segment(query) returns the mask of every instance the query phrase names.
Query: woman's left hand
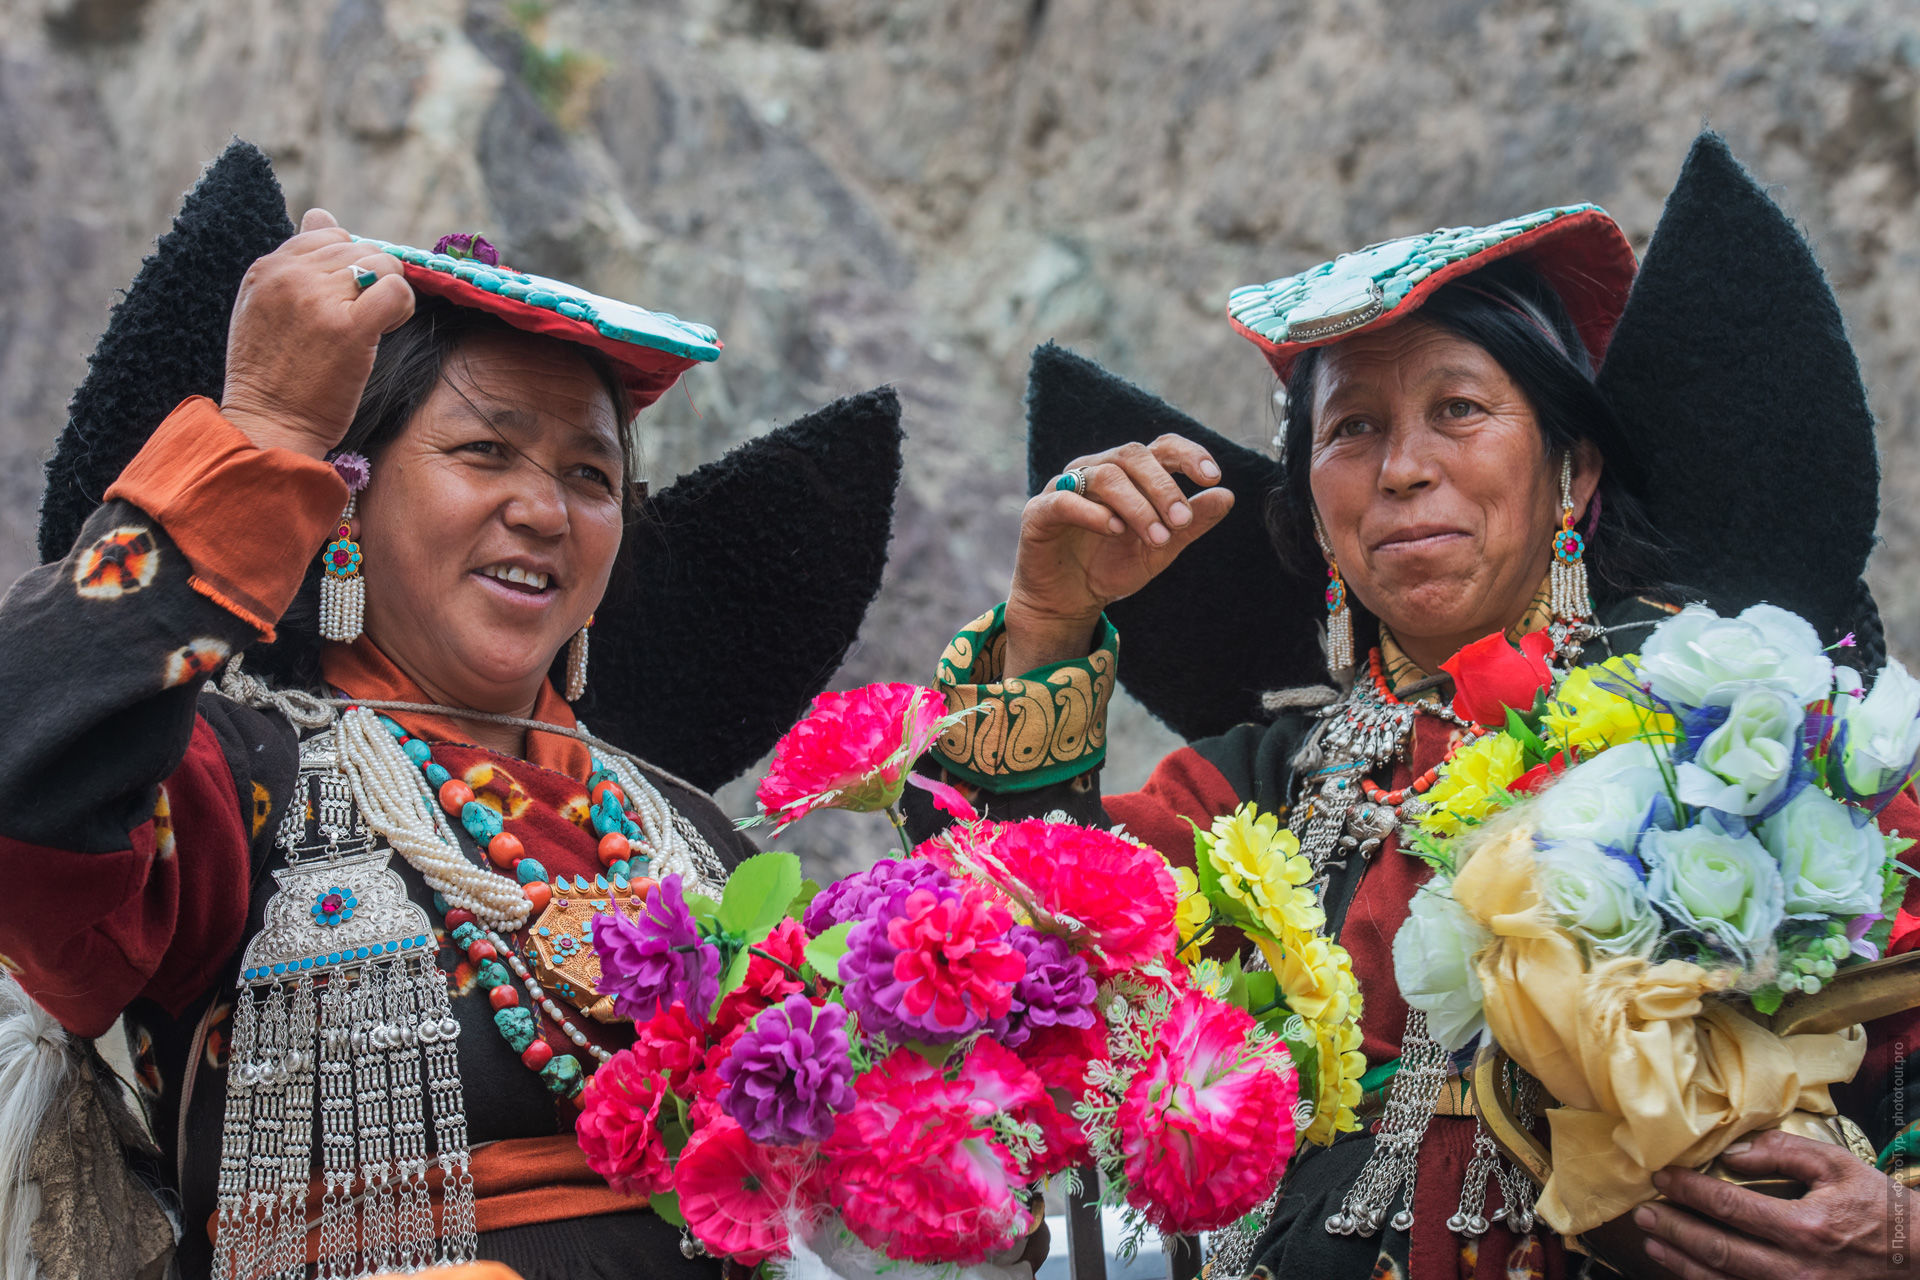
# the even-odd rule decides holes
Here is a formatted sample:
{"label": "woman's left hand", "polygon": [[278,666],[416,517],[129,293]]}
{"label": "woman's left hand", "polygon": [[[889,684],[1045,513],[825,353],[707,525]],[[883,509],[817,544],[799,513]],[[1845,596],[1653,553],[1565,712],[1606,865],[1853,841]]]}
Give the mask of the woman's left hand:
{"label": "woman's left hand", "polygon": [[1912,1274],[1910,1233],[1920,1198],[1842,1148],[1774,1130],[1728,1148],[1721,1157],[1728,1169],[1745,1176],[1783,1175],[1806,1184],[1808,1191],[1798,1199],[1776,1199],[1688,1169],[1670,1168],[1654,1175],[1655,1186],[1673,1203],[1642,1205],[1633,1220],[1649,1233],[1647,1256],[1685,1280],[1719,1280],[1723,1277],[1876,1277]]}

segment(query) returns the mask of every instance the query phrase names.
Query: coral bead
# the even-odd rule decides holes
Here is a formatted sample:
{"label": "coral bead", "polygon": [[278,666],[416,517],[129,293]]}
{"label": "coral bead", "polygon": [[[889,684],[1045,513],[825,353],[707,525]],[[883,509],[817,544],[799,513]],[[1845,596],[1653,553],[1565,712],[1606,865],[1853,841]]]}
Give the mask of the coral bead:
{"label": "coral bead", "polygon": [[465,909],[452,909],[445,915],[445,927],[450,932],[456,929],[463,924],[475,923],[476,919],[472,912]]}
{"label": "coral bead", "polygon": [[601,838],[598,845],[598,856],[603,865],[609,867],[629,857],[631,847],[628,838],[620,832],[610,832]]}
{"label": "coral bead", "polygon": [[551,885],[543,881],[536,881],[522,885],[522,891],[530,903],[535,916],[544,911],[552,899]]}
{"label": "coral bead", "polygon": [[489,992],[490,1005],[496,1010],[519,1005],[519,997],[517,992],[513,987],[506,985],[493,987]]}
{"label": "coral bead", "polygon": [[552,1060],[554,1051],[546,1042],[536,1039],[521,1054],[521,1060],[531,1071],[540,1071]]}
{"label": "coral bead", "polygon": [[467,950],[468,958],[476,963],[498,958],[498,951],[491,941],[481,938],[472,943]]}
{"label": "coral bead", "polygon": [[510,833],[503,831],[493,836],[487,844],[486,848],[489,859],[503,871],[512,871],[525,854],[524,847],[519,839]]}
{"label": "coral bead", "polygon": [[646,901],[650,896],[657,883],[654,879],[644,876],[637,876],[630,879],[631,892],[636,901]]}
{"label": "coral bead", "polygon": [[439,788],[438,799],[443,809],[449,814],[457,817],[466,804],[471,803],[474,798],[472,790],[466,783],[458,779],[450,779]]}
{"label": "coral bead", "polygon": [[610,780],[603,780],[592,787],[589,797],[592,805],[596,809],[600,807],[603,795],[609,791],[613,792],[617,796],[624,807],[625,797],[624,791],[614,782]]}

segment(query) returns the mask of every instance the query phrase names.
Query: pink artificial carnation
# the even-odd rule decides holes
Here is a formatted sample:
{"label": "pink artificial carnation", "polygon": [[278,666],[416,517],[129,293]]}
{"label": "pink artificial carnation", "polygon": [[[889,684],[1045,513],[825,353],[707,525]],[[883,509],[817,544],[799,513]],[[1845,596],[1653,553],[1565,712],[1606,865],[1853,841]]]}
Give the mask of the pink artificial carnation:
{"label": "pink artificial carnation", "polygon": [[983,1120],[1000,1111],[1021,1123],[1034,1125],[1041,1133],[1041,1147],[1032,1153],[1014,1153],[1026,1181],[1037,1181],[1087,1161],[1088,1151],[1082,1127],[1050,1097],[1045,1081],[1024,1060],[995,1041],[983,1038],[975,1043],[960,1066],[957,1079],[973,1088],[973,1112]]}
{"label": "pink artificial carnation", "polygon": [[886,923],[887,940],[898,952],[892,967],[897,1014],[912,1024],[935,1031],[969,1030],[980,1022],[1003,1017],[1010,1008],[1014,986],[1026,972],[1027,962],[1007,938],[1013,918],[978,888],[944,895],[928,889],[915,890],[905,901],[904,912]]}
{"label": "pink artificial carnation", "polygon": [[1164,1233],[1189,1234],[1220,1229],[1244,1216],[1271,1195],[1294,1145],[1293,1109],[1298,1097],[1298,1077],[1284,1048],[1275,1041],[1253,1046],[1247,1036],[1255,1021],[1244,1011],[1189,990],[1175,1002],[1160,1029],[1154,1050],[1132,1081],[1116,1115],[1130,1187],[1127,1199]]}
{"label": "pink artificial carnation", "polygon": [[905,683],[877,683],[849,691],[823,693],[815,698],[807,715],[776,743],[773,761],[756,794],[761,813],[775,820],[778,831],[817,808],[838,808],[864,812],[885,809],[898,801],[913,763],[931,746],[946,710],[944,698],[937,690]]}
{"label": "pink artificial carnation", "polygon": [[1071,937],[1076,946],[1098,948],[1090,958],[1101,973],[1114,974],[1171,953],[1177,942],[1173,921],[1177,902],[1175,885],[1164,859],[1158,852],[1101,829],[1036,820],[1004,824],[983,835],[989,868],[995,860],[1016,883],[1005,887],[1018,900],[1022,885],[1046,914],[1070,918],[1085,929]]}
{"label": "pink artificial carnation", "polygon": [[649,1020],[636,1024],[636,1039],[630,1051],[650,1074],[667,1076],[668,1087],[683,1098],[688,1095],[695,1075],[704,1069],[708,1052],[708,1033],[691,1019],[682,1002],[675,1001],[670,1008]]}
{"label": "pink artificial carnation", "polygon": [[1022,1239],[1035,1225],[1023,1195],[1027,1178],[1016,1158],[987,1127],[986,1119],[1008,1099],[1027,1104],[1041,1095],[1038,1081],[1004,1050],[986,1055],[971,1072],[952,1080],[913,1051],[901,1048],[855,1083],[861,1101],[840,1117],[825,1148],[827,1193],[847,1226],[864,1244],[897,1260],[937,1264],[978,1262]]}
{"label": "pink artificial carnation", "polygon": [[[757,955],[750,957],[748,971],[741,985],[723,998],[714,1016],[715,1036],[722,1035],[749,1021],[763,1009],[781,1002],[786,996],[803,990],[805,985],[771,960]],[[760,949],[798,969],[805,963],[805,948],[809,940],[800,923],[790,918],[783,918],[766,940],[758,944]]]}
{"label": "pink artificial carnation", "polygon": [[582,1109],[576,1121],[576,1138],[589,1166],[616,1191],[628,1195],[651,1195],[670,1187],[674,1175],[657,1121],[666,1092],[661,1080],[630,1048],[615,1053],[590,1077],[582,1097]]}
{"label": "pink artificial carnation", "polygon": [[804,1215],[818,1198],[818,1157],[800,1148],[765,1146],[752,1142],[737,1123],[724,1116],[697,1130],[679,1157],[672,1182],[689,1229],[709,1251],[749,1267],[788,1251],[788,1213],[791,1208]]}

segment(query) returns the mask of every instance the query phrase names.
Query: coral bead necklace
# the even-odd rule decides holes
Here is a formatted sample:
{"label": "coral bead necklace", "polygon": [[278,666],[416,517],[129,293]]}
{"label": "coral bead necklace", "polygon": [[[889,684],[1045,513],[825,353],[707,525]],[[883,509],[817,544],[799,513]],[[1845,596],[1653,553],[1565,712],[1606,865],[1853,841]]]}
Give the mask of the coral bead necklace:
{"label": "coral bead necklace", "polygon": [[[654,849],[627,794],[612,771],[596,758],[588,782],[592,826],[599,837],[597,854],[607,874],[570,883],[564,875],[554,882],[542,862],[528,855],[521,839],[506,830],[501,812],[477,799],[472,788],[433,759],[432,746],[384,714],[378,719],[409,760],[418,767],[443,810],[462,825],[495,869],[516,878],[534,913],[528,928],[555,901],[555,891],[643,896],[652,883],[645,877]],[[579,1100],[587,1071],[574,1053],[559,1053],[539,1035],[537,1011],[544,1012],[577,1049],[584,1049],[598,1065],[612,1055],[590,1040],[546,989],[513,944],[496,929],[483,924],[470,910],[451,908],[438,893],[434,897],[449,936],[476,967],[478,983],[487,990],[495,1025],[509,1045],[557,1097]],[[524,1005],[513,978],[525,988],[528,1003]]]}
{"label": "coral bead necklace", "polygon": [[1421,702],[1403,703],[1389,687],[1384,674],[1381,650],[1377,647],[1370,652],[1369,671],[1377,696],[1389,706],[1407,705],[1453,723],[1465,734],[1450,744],[1442,761],[1429,769],[1404,787],[1388,790],[1363,775],[1359,782],[1368,800],[1375,804],[1397,809],[1410,798],[1422,795],[1434,785],[1446,763],[1450,762],[1461,747],[1478,739],[1491,730],[1467,720],[1442,704]]}

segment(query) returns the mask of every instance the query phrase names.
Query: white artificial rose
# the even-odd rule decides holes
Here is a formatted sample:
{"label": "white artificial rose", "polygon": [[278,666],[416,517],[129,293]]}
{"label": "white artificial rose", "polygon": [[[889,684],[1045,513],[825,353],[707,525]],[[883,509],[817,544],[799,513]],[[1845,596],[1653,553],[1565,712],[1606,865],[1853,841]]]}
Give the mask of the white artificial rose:
{"label": "white artificial rose", "polygon": [[1451,883],[1439,877],[1422,886],[1410,903],[1409,916],[1394,938],[1393,949],[1396,981],[1407,1004],[1427,1013],[1429,1035],[1449,1052],[1462,1048],[1485,1027],[1484,993],[1474,960],[1493,938],[1451,895]]}
{"label": "white artificial rose", "polygon": [[1683,926],[1695,930],[1732,954],[1743,966],[1750,967],[1774,950],[1773,934],[1784,918],[1784,896],[1779,866],[1769,851],[1752,835],[1724,828],[1710,816],[1705,822],[1679,831],[1649,831],[1641,843],[1642,853],[1650,869],[1647,890],[1652,902]]}
{"label": "white artificial rose", "polygon": [[1650,956],[1661,926],[1640,878],[1631,867],[1587,841],[1570,841],[1542,846],[1536,851],[1536,883],[1544,905],[1566,929],[1585,941],[1597,956]]}
{"label": "white artificial rose", "polygon": [[1679,709],[1729,705],[1740,691],[1757,686],[1777,690],[1802,707],[1827,696],[1832,686],[1832,666],[1813,627],[1802,618],[1775,605],[1753,605],[1735,618],[1723,618],[1704,605],[1692,605],[1659,624],[1649,636],[1640,656],[1641,669],[1654,695]]}
{"label": "white artificial rose", "polygon": [[1920,756],[1920,680],[1916,680],[1898,660],[1890,660],[1878,675],[1867,696],[1836,698],[1836,717],[1845,736],[1841,763],[1847,786],[1858,796],[1875,796],[1902,785],[1912,771],[1916,756]]}
{"label": "white artificial rose", "polygon": [[1656,799],[1666,794],[1666,780],[1660,766],[1664,750],[1642,740],[1616,746],[1569,770],[1540,796],[1534,807],[1534,829],[1540,839],[1553,842],[1586,841],[1617,853],[1632,855]]}
{"label": "white artificial rose", "polygon": [[1779,863],[1783,884],[1783,907],[1788,916],[1823,915],[1845,920],[1881,910],[1887,847],[1882,833],[1864,811],[1842,804],[1814,787],[1806,787],[1758,828],[1758,837]]}
{"label": "white artificial rose", "polygon": [[1779,691],[1762,687],[1750,687],[1735,695],[1725,721],[1702,741],[1692,760],[1677,769],[1677,795],[1684,804],[1747,817],[1759,815],[1781,797],[1793,776],[1801,743],[1800,730],[1805,717],[1803,707]]}

